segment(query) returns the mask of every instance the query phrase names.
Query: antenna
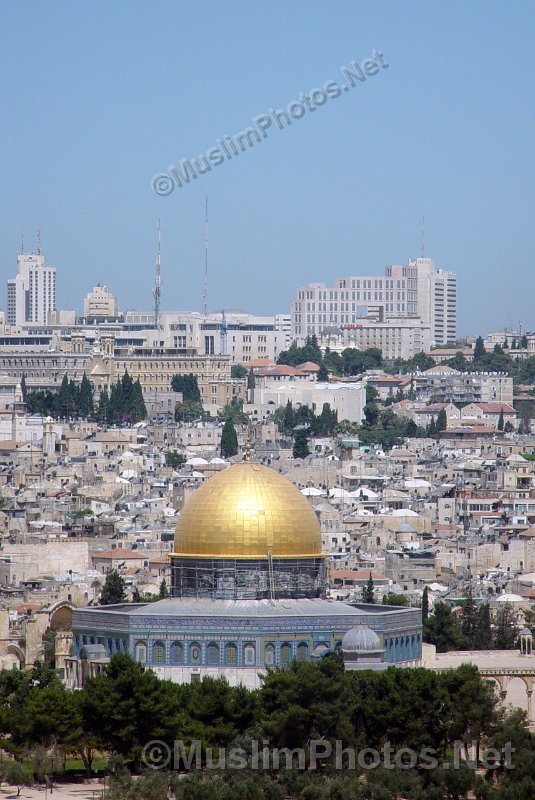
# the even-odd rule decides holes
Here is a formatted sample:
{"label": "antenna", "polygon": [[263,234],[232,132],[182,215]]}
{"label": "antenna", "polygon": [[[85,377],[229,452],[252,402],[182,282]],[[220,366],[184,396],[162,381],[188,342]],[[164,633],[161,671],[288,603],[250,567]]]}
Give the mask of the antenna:
{"label": "antenna", "polygon": [[205,196],[205,250],[204,279],[203,302],[204,310],[204,316],[207,317],[208,297],[208,193]]}
{"label": "antenna", "polygon": [[41,244],[40,229],[38,229],[37,236],[37,255],[40,255],[41,253]]}
{"label": "antenna", "polygon": [[220,345],[221,355],[227,355],[227,330],[226,313],[224,308],[221,313],[220,339]]}
{"label": "antenna", "polygon": [[422,215],[421,222],[421,258],[425,258],[425,217],[426,216]]}
{"label": "antenna", "polygon": [[23,254],[24,252],[24,232],[22,229],[21,234],[21,246],[20,253]]}
{"label": "antenna", "polygon": [[161,235],[160,220],[158,217],[157,222],[157,254],[156,269],[155,284],[153,292],[154,304],[154,318],[156,330],[161,329],[161,246]]}

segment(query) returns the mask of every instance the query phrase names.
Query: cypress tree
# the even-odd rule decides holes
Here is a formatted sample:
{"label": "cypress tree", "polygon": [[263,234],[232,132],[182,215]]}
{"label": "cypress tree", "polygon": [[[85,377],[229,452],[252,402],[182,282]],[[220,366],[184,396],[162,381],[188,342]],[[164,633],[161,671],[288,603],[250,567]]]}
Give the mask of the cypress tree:
{"label": "cypress tree", "polygon": [[231,418],[229,417],[225,422],[223,428],[220,448],[222,457],[227,458],[236,455],[238,452],[238,443],[237,434]]}
{"label": "cypress tree", "polygon": [[477,610],[476,615],[474,637],[473,645],[475,650],[483,650],[492,649],[493,645],[491,622],[489,603],[483,603]]}
{"label": "cypress tree", "polygon": [[298,458],[305,459],[310,453],[310,449],[308,443],[307,431],[303,428],[299,428],[295,433],[294,443],[292,452],[293,458]]}
{"label": "cypress tree", "polygon": [[463,635],[467,638],[469,645],[473,646],[476,628],[477,618],[477,609],[473,597],[472,588],[469,587],[466,600],[463,606],[461,618],[461,627]]}
{"label": "cypress tree", "polygon": [[362,599],[363,603],[370,604],[375,604],[374,589],[374,583],[370,571],[368,580],[366,585],[362,591]]}
{"label": "cypress tree", "polygon": [[79,392],[79,411],[82,416],[88,417],[93,414],[93,393],[91,384],[84,370]]}
{"label": "cypress tree", "polygon": [[428,618],[429,614],[429,591],[427,586],[425,586],[423,591],[422,600],[422,622]]}

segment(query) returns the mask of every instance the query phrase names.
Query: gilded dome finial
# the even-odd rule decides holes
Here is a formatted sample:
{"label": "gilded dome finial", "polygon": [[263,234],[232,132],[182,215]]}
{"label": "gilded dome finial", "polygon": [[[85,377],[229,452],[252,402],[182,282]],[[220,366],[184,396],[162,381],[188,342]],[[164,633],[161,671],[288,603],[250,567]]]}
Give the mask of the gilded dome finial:
{"label": "gilded dome finial", "polygon": [[252,446],[251,437],[251,432],[249,424],[247,428],[245,447],[245,461],[250,463],[251,459]]}

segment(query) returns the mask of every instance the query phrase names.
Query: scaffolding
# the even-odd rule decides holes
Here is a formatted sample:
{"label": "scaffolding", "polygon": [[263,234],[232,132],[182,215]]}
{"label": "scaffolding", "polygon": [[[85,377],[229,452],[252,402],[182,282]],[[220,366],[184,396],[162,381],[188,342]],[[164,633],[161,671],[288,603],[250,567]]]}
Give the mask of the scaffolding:
{"label": "scaffolding", "polygon": [[279,558],[271,556],[261,559],[223,559],[171,557],[171,594],[175,597],[190,597],[220,599],[262,599],[307,598],[323,597],[325,584],[325,561],[323,557],[297,558]]}

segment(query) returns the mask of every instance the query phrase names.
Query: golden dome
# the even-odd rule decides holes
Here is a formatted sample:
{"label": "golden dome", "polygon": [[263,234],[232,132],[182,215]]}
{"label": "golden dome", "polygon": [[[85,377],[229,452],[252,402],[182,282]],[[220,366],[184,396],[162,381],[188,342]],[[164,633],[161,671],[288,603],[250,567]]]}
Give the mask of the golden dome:
{"label": "golden dome", "polygon": [[281,558],[321,556],[322,540],[320,527],[315,513],[307,500],[293,484],[270,468],[248,462],[244,462],[225,469],[212,477],[189,499],[181,513],[176,527],[174,555],[192,557],[266,558],[270,555]]}

